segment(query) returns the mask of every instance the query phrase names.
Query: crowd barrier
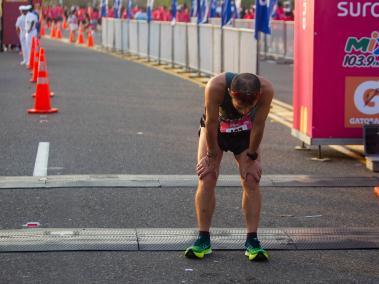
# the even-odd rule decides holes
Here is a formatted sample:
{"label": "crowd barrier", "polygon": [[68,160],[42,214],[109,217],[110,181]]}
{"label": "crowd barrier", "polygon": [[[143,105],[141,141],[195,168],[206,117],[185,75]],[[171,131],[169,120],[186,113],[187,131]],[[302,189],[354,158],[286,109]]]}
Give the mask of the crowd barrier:
{"label": "crowd barrier", "polygon": [[211,75],[219,73],[225,70],[235,72],[247,72],[256,73],[256,53],[257,49],[256,42],[253,38],[253,30],[240,28],[226,27],[222,28],[218,26],[207,24],[202,24],[198,26],[192,23],[178,23],[172,26],[170,22],[160,22],[154,21],[149,24],[144,21],[140,21],[109,18],[103,18],[102,27],[102,46],[115,51],[148,58],[163,63],[183,68],[189,71]]}
{"label": "crowd barrier", "polygon": [[[271,35],[262,35],[260,43],[260,53],[262,56],[269,57],[276,59],[282,59],[293,60],[294,52],[294,21],[275,21],[275,20],[271,22],[271,28],[272,32]],[[255,25],[255,20],[240,19],[232,20],[231,25],[236,28],[254,29]],[[220,18],[212,18],[208,20],[210,24],[218,26],[222,24]]]}

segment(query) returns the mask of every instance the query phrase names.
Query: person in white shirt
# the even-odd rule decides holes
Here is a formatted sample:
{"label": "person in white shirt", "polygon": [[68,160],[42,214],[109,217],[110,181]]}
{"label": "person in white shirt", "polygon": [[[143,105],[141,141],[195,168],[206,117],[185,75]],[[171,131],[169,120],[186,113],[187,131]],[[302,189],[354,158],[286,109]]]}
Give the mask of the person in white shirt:
{"label": "person in white shirt", "polygon": [[71,7],[71,11],[69,16],[68,18],[68,22],[70,30],[71,31],[75,33],[78,29],[78,20],[76,16],[76,9],[75,7]]}
{"label": "person in white shirt", "polygon": [[27,7],[28,13],[26,14],[25,23],[26,38],[25,51],[25,55],[26,64],[28,64],[30,55],[30,51],[32,40],[33,37],[37,38],[37,31],[36,26],[38,21],[38,17],[33,13],[31,4],[25,7]]}
{"label": "person in white shirt", "polygon": [[20,63],[22,65],[26,63],[26,58],[25,60],[26,55],[25,51],[26,39],[25,25],[25,21],[27,10],[26,10],[24,5],[21,5],[19,8],[21,15],[17,18],[16,25],[16,31],[18,35],[20,40],[22,53],[23,59]]}

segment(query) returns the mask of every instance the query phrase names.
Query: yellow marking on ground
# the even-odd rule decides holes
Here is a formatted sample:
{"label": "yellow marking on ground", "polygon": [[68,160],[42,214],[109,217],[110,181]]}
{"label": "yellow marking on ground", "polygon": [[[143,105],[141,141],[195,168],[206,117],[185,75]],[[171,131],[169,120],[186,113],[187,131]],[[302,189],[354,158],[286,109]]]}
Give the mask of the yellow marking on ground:
{"label": "yellow marking on ground", "polygon": [[[128,55],[119,53],[105,49],[98,45],[91,47],[86,46],[86,44],[82,44],[70,43],[68,39],[61,38],[63,39],[50,38],[50,36],[45,36],[45,38],[84,48],[106,54],[125,60],[143,65],[150,68],[153,68],[166,73],[196,84],[200,87],[205,87],[209,78],[201,77],[196,76],[196,73],[186,72],[183,69],[173,68],[168,64],[163,64],[159,65],[155,60],[148,61],[147,58],[143,58],[135,55]],[[273,99],[270,112],[268,116],[275,121],[289,128],[293,128],[293,106],[284,102],[274,99]],[[348,145],[344,146],[338,145],[327,145],[331,148],[354,159],[355,159],[364,164],[366,163],[363,153],[363,145]]]}
{"label": "yellow marking on ground", "polygon": [[361,154],[354,152],[347,148],[349,147],[338,145],[327,145],[331,148],[352,158],[355,159],[364,164],[366,164],[366,159],[363,155],[363,153]]}

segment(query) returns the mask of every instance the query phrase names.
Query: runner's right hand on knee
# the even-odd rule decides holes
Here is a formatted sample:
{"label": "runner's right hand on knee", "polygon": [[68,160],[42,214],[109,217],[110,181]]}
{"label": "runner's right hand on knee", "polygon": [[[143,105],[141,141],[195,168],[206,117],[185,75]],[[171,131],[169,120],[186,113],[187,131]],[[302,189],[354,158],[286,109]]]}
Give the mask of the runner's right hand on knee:
{"label": "runner's right hand on knee", "polygon": [[200,179],[203,179],[206,175],[210,173],[214,173],[217,177],[216,164],[216,160],[215,158],[211,158],[207,156],[204,156],[198,163],[196,167],[196,172]]}

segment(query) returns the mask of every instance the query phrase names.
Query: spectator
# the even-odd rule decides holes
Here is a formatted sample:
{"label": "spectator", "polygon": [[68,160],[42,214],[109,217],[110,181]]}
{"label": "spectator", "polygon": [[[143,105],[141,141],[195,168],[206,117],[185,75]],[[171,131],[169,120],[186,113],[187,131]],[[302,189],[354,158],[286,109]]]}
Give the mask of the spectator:
{"label": "spectator", "polygon": [[245,14],[243,18],[244,19],[253,19],[255,18],[254,11],[251,9],[247,10],[249,9],[245,9]]}
{"label": "spectator", "polygon": [[112,18],[114,18],[114,11],[113,7],[108,7],[107,17]]}
{"label": "spectator", "polygon": [[32,5],[28,5],[26,9],[28,11],[26,15],[25,22],[26,41],[25,42],[25,52],[26,56],[25,57],[26,63],[27,65],[29,61],[30,51],[32,40],[33,37],[37,38],[37,30],[36,26],[38,22],[38,18],[34,12]]}
{"label": "spectator", "polygon": [[72,5],[70,14],[68,18],[68,22],[70,31],[74,32],[75,34],[78,29],[78,20],[76,14],[76,8],[73,6]]}
{"label": "spectator", "polygon": [[178,21],[181,22],[190,22],[190,15],[187,7],[185,3],[181,9],[180,9],[179,13],[179,17]]}
{"label": "spectator", "polygon": [[91,28],[95,31],[97,30],[97,26],[99,22],[100,16],[99,10],[97,8],[93,8],[93,10],[90,16],[91,26]]}
{"label": "spectator", "polygon": [[20,63],[22,65],[26,64],[26,54],[25,50],[26,40],[25,21],[26,16],[27,12],[24,5],[21,5],[20,7],[19,5],[20,15],[17,19],[16,24],[16,29],[17,35],[18,35],[20,40],[21,48],[23,59]]}
{"label": "spectator", "polygon": [[135,19],[138,20],[145,20],[146,22],[147,18],[146,8],[144,7],[140,9],[135,15]]}
{"label": "spectator", "polygon": [[284,15],[285,17],[283,3],[282,1],[278,1],[276,10],[273,17],[274,20],[284,20]]}

